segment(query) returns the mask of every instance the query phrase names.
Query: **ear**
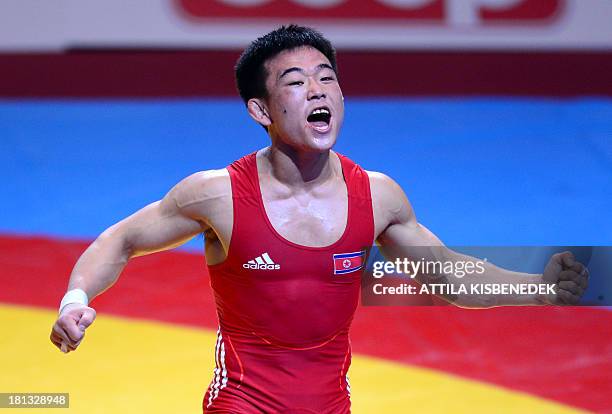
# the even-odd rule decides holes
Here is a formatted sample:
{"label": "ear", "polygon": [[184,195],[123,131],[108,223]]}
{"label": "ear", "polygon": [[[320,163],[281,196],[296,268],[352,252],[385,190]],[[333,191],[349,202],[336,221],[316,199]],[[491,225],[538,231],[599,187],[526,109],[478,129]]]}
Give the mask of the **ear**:
{"label": "ear", "polygon": [[251,98],[247,103],[247,108],[250,116],[257,122],[265,127],[272,125],[272,120],[268,112],[267,107],[265,103],[262,99],[256,98]]}

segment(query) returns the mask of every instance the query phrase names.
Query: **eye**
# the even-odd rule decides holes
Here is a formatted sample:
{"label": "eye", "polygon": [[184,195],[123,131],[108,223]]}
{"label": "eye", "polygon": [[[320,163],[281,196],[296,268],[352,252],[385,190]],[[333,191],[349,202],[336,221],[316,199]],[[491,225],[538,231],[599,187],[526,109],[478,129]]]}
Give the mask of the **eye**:
{"label": "eye", "polygon": [[334,78],[330,76],[325,76],[327,77],[324,77],[320,80],[325,82],[332,81],[334,80]]}
{"label": "eye", "polygon": [[295,85],[298,86],[302,85],[304,83],[301,81],[294,81],[289,83],[288,84],[288,85],[293,86]]}

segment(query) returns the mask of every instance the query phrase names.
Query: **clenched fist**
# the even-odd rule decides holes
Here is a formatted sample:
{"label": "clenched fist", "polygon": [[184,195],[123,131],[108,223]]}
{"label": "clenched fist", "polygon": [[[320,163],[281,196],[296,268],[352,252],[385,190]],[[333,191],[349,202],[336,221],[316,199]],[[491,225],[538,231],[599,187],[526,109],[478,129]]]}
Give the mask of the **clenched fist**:
{"label": "clenched fist", "polygon": [[96,312],[93,308],[77,303],[73,303],[65,306],[62,310],[52,329],[50,337],[52,343],[65,353],[76,350],[84,336],[86,328],[92,324],[96,316]]}
{"label": "clenched fist", "polygon": [[570,251],[554,254],[551,258],[544,271],[543,276],[543,282],[556,285],[556,295],[549,295],[544,299],[547,303],[555,305],[574,305],[578,304],[588,285],[588,269],[581,263],[575,260],[574,256]]}

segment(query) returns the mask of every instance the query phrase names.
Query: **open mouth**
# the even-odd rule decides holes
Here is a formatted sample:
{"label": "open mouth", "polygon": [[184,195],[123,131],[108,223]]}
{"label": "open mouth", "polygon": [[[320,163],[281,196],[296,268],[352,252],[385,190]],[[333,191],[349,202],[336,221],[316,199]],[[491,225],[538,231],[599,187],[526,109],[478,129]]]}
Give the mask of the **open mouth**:
{"label": "open mouth", "polygon": [[329,129],[331,118],[331,113],[328,107],[318,107],[313,110],[307,118],[308,124],[314,129],[320,132],[325,132]]}

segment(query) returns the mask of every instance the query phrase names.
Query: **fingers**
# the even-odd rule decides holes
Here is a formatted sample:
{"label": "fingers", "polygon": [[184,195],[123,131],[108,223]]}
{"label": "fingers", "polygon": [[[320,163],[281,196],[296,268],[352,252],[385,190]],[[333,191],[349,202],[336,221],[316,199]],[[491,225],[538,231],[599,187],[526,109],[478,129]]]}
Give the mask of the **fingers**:
{"label": "fingers", "polygon": [[576,261],[571,269],[562,270],[559,274],[559,281],[572,281],[576,283],[584,291],[588,286],[589,273],[588,269],[582,264]]}
{"label": "fingers", "polygon": [[575,272],[582,277],[588,276],[588,269],[581,263],[575,260],[574,256],[571,252],[567,251],[559,254],[559,259],[563,266],[564,270],[571,270]]}
{"label": "fingers", "polygon": [[89,307],[88,307],[84,309],[78,322],[78,328],[82,331],[83,331],[92,324],[96,317],[96,313],[94,309]]}
{"label": "fingers", "polygon": [[558,276],[559,299],[566,304],[577,304],[580,300],[588,286],[588,281],[589,273],[587,268],[581,263],[575,260],[574,256],[569,250],[555,255],[556,263],[560,263],[563,269]]}
{"label": "fingers", "polygon": [[562,304],[574,305],[579,303],[588,285],[588,270],[584,267],[580,274],[572,270],[568,270],[562,271],[559,275],[559,281],[557,285],[557,296]]}
{"label": "fingers", "polygon": [[55,334],[56,333],[52,330],[50,337],[51,342],[57,347],[63,350],[62,345],[63,342],[62,341],[60,337]]}
{"label": "fingers", "polygon": [[577,283],[584,277],[580,275],[580,272],[577,272],[573,270],[564,270],[559,273],[559,280],[562,281],[573,281]]}
{"label": "fingers", "polygon": [[58,319],[54,325],[52,331],[52,335],[57,338],[61,341],[64,341],[70,344],[76,342],[76,341],[72,339],[68,333],[65,328],[65,323],[62,323],[61,319]]}
{"label": "fingers", "polygon": [[52,329],[50,337],[53,344],[63,352],[68,352],[76,350],[84,336],[86,328],[92,324],[96,316],[95,310],[89,307],[82,307],[64,312],[59,316]]}
{"label": "fingers", "polygon": [[574,265],[575,261],[574,254],[570,251],[565,251],[560,253],[556,253],[556,254],[552,256],[554,257],[556,262],[560,264],[565,268],[570,268]]}
{"label": "fingers", "polygon": [[60,326],[67,334],[68,338],[71,342],[71,344],[75,344],[83,338],[84,332],[84,328],[82,331],[77,324],[78,320],[76,320],[71,317],[60,317],[58,323]]}
{"label": "fingers", "polygon": [[566,250],[565,252],[553,254],[550,259],[544,270],[544,276],[546,281],[556,283],[558,280],[558,276],[560,272],[568,267],[568,264],[573,266],[574,262],[574,257],[572,253]]}
{"label": "fingers", "polygon": [[50,337],[52,343],[59,349],[64,353],[74,351],[80,342],[74,343],[67,339],[67,334],[60,328],[54,325]]}
{"label": "fingers", "polygon": [[557,295],[558,303],[564,305],[575,305],[579,302],[581,297],[572,293],[570,291],[559,288],[557,292]]}
{"label": "fingers", "polygon": [[571,294],[580,296],[582,292],[581,288],[578,284],[573,281],[560,281],[558,284],[559,290],[564,290],[570,292]]}
{"label": "fingers", "polygon": [[79,341],[72,340],[66,331],[56,322],[52,330],[51,339],[54,344],[59,347],[64,344],[69,348],[76,349],[77,344]]}

